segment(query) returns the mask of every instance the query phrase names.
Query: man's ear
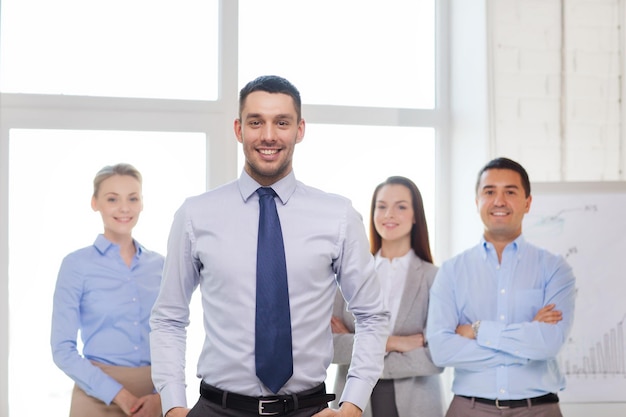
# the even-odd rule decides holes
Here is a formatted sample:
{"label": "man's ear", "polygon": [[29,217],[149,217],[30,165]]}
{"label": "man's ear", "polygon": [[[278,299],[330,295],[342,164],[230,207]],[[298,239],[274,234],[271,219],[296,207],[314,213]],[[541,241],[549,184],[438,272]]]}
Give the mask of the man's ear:
{"label": "man's ear", "polygon": [[243,143],[242,125],[241,120],[238,118],[234,120],[234,122],[233,127],[236,138],[239,143]]}
{"label": "man's ear", "polygon": [[296,138],[296,143],[300,143],[303,139],[304,137],[306,124],[304,119],[301,119],[298,124],[298,130]]}
{"label": "man's ear", "polygon": [[526,209],[525,213],[528,213],[530,210],[531,205],[532,201],[532,195],[529,195],[527,199],[526,200]]}

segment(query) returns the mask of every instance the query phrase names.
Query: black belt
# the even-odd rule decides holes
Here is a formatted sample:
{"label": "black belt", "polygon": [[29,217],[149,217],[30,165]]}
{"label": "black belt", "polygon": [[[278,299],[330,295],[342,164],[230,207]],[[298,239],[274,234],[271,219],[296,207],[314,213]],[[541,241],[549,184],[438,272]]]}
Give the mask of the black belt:
{"label": "black belt", "polygon": [[495,399],[495,400],[483,398],[474,397],[460,396],[461,397],[472,400],[479,403],[486,404],[494,406],[499,409],[516,408],[523,407],[527,407],[529,404],[533,406],[543,404],[558,403],[559,399],[557,395],[553,393],[550,393],[543,396],[525,399],[511,400],[503,400]]}
{"label": "black belt", "polygon": [[259,397],[254,397],[228,392],[222,390],[207,384],[202,381],[200,388],[200,393],[202,397],[209,401],[220,405],[224,408],[230,408],[248,412],[255,415],[262,416],[280,416],[299,409],[317,406],[327,403],[335,399],[335,394],[327,394],[324,383],[313,389],[301,393],[289,395],[282,395]]}

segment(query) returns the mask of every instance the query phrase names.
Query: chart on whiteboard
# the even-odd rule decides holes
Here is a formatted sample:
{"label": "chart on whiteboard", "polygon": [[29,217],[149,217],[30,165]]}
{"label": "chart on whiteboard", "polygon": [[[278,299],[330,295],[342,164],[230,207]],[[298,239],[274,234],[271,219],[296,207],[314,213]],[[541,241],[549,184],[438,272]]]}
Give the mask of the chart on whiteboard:
{"label": "chart on whiteboard", "polygon": [[626,351],[625,334],[626,304],[624,300],[626,293],[626,193],[587,192],[534,194],[531,209],[524,219],[524,235],[528,241],[564,256],[572,267],[577,281],[576,311],[573,329],[559,356],[559,363],[567,379],[567,387],[560,395],[562,402],[624,402],[626,398]]}

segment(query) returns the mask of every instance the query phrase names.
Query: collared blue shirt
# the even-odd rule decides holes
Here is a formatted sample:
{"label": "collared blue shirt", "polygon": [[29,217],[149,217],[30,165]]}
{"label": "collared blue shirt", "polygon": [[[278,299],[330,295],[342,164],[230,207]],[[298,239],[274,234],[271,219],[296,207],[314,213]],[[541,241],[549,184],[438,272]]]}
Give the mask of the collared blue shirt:
{"label": "collared blue shirt", "polygon": [[[454,394],[494,399],[523,399],[557,392],[565,388],[565,379],[559,368],[556,356],[566,340],[573,324],[576,289],[572,270],[563,257],[552,254],[527,242],[521,236],[505,247],[500,264],[494,246],[482,239],[480,244],[443,263],[432,286],[428,316],[427,335],[434,364],[455,368],[453,390]],[[556,304],[555,309],[562,311],[563,319],[557,325],[532,321],[538,310],[549,304]],[[470,324],[481,320],[477,341],[454,334],[457,325]]]}
{"label": "collared blue shirt", "polygon": [[[189,303],[195,287],[200,286],[206,336],[197,367],[198,374],[205,382],[224,390],[250,396],[271,395],[255,375],[255,351],[256,255],[259,215],[258,184],[244,171],[238,180],[186,201],[176,214],[170,234],[162,287],[151,318],[152,374],[155,385],[160,392],[164,413],[175,406],[186,406],[185,385],[185,331],[189,321]],[[365,407],[372,389],[382,371],[389,316],[383,304],[380,288],[362,219],[346,198],[323,192],[298,182],[292,173],[271,186],[279,196],[276,200],[285,247],[292,326],[294,373],[280,393],[297,393],[314,387],[326,379],[326,372],[333,356],[333,341],[330,324],[334,299],[338,282],[358,323],[357,342],[343,400]]]}
{"label": "collared blue shirt", "polygon": [[[99,235],[93,245],[73,252],[64,258],[58,275],[53,302],[51,341],[53,358],[58,367],[74,380],[78,386],[88,394],[109,404],[123,386],[89,362],[94,361],[109,365],[133,367],[150,365],[149,328],[149,315],[159,290],[163,265],[163,256],[144,248],[135,241],[137,251],[129,268],[120,255],[119,246],[108,241],[103,235]],[[77,336],[79,329],[83,345],[81,354],[78,349]]]}

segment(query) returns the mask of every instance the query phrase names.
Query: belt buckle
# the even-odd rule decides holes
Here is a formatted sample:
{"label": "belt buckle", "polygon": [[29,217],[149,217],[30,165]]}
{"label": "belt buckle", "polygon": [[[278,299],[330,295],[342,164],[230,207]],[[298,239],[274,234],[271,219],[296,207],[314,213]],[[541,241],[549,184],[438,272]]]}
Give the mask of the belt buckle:
{"label": "belt buckle", "polygon": [[271,416],[281,414],[278,412],[265,412],[264,409],[266,404],[270,404],[275,403],[281,401],[280,399],[273,399],[269,400],[259,399],[258,402],[258,415],[263,416]]}
{"label": "belt buckle", "polygon": [[509,406],[500,406],[499,401],[500,400],[496,398],[495,400],[495,404],[496,408],[500,410],[508,409],[511,407]]}

